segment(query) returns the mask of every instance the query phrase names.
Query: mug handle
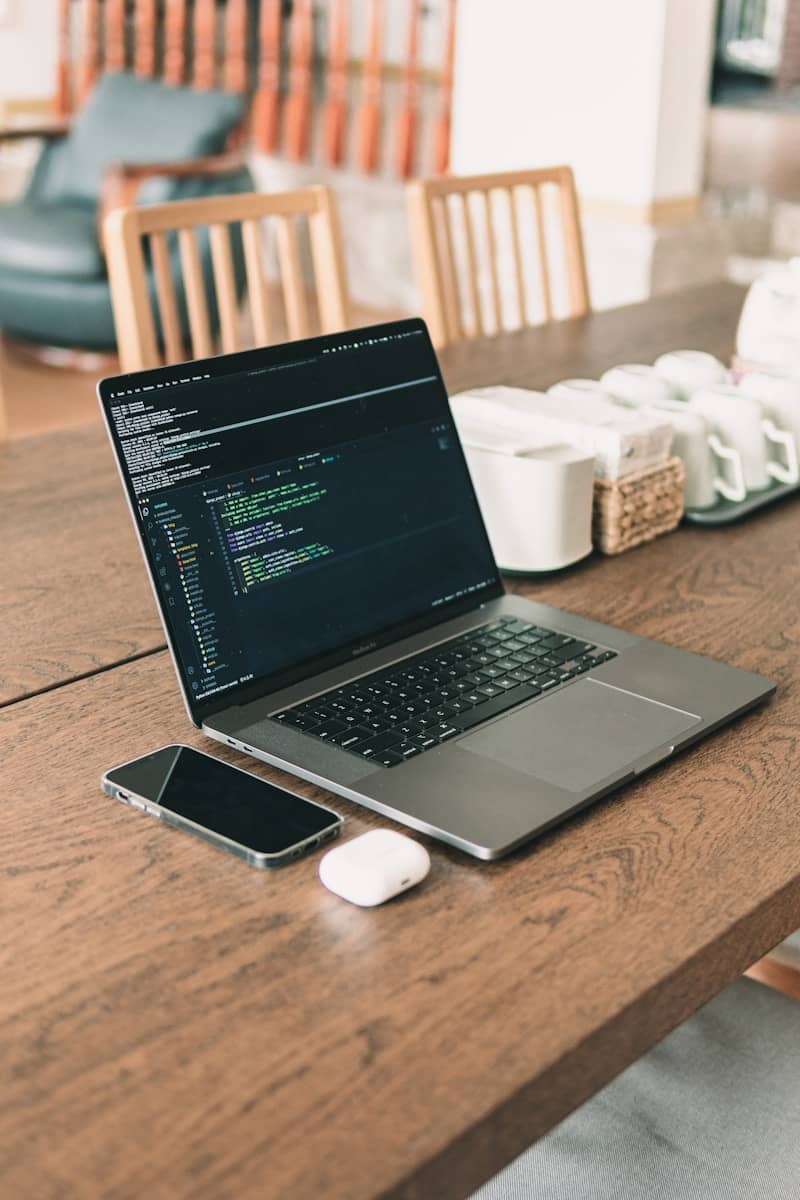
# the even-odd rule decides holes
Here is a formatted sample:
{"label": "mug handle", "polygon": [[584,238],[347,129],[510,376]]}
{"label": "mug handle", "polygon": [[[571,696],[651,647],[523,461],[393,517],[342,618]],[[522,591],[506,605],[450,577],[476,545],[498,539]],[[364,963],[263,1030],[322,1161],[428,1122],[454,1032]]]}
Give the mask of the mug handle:
{"label": "mug handle", "polygon": [[762,421],[762,428],[767,439],[774,444],[783,447],[786,459],[786,465],[770,461],[767,465],[768,474],[777,481],[788,484],[796,484],[800,479],[796,441],[792,432],[777,428],[771,419],[767,418]]}
{"label": "mug handle", "polygon": [[733,502],[742,502],[746,497],[746,489],[741,456],[738,450],[725,446],[720,440],[717,434],[711,432],[708,436],[708,443],[714,455],[720,462],[720,470],[724,470],[724,464],[729,463],[732,480],[729,484],[720,475],[714,479],[714,488],[726,499]]}

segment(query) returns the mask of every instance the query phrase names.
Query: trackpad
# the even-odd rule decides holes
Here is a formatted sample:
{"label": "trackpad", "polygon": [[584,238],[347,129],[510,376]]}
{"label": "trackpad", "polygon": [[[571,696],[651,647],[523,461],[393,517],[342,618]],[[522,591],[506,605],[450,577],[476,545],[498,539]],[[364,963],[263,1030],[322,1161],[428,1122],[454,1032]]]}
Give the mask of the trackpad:
{"label": "trackpad", "polygon": [[460,748],[493,760],[568,791],[583,792],[661,747],[667,746],[684,731],[700,721],[700,717],[592,679],[584,679],[570,687],[519,710],[457,742]]}

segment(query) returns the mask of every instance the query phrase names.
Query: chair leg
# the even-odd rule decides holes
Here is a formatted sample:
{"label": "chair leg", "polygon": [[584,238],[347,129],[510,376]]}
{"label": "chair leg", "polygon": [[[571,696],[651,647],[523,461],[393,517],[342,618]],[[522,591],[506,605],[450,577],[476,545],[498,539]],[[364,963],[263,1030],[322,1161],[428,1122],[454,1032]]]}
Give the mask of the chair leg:
{"label": "chair leg", "polygon": [[4,343],[4,339],[0,331],[0,444],[7,440],[9,435],[9,427],[8,416],[5,399],[5,386],[4,356],[5,350]]}
{"label": "chair leg", "polygon": [[800,1000],[800,967],[796,967],[777,961],[773,956],[767,956],[754,964],[745,974],[750,977],[773,989],[781,992],[793,998]]}

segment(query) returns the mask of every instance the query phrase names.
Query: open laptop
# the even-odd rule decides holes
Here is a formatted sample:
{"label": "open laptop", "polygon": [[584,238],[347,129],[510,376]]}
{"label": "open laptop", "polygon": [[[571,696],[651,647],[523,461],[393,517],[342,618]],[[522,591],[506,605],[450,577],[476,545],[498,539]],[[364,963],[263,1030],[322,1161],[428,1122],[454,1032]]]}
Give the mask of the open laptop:
{"label": "open laptop", "polygon": [[423,321],[414,319],[105,379],[98,393],[190,717],[208,735],[483,859],[497,858],[771,695],[775,685],[764,678],[504,592],[453,422],[434,351]]}

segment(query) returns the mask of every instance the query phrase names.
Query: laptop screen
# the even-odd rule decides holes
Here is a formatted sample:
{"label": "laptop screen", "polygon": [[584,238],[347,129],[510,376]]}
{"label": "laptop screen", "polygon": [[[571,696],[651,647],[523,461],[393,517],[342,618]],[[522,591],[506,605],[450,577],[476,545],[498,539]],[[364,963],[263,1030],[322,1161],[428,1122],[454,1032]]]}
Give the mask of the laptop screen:
{"label": "laptop screen", "polygon": [[100,396],[190,707],[196,720],[231,703],[241,703],[471,607],[500,591],[499,579],[452,418],[433,349],[423,322],[416,319],[104,380]]}

